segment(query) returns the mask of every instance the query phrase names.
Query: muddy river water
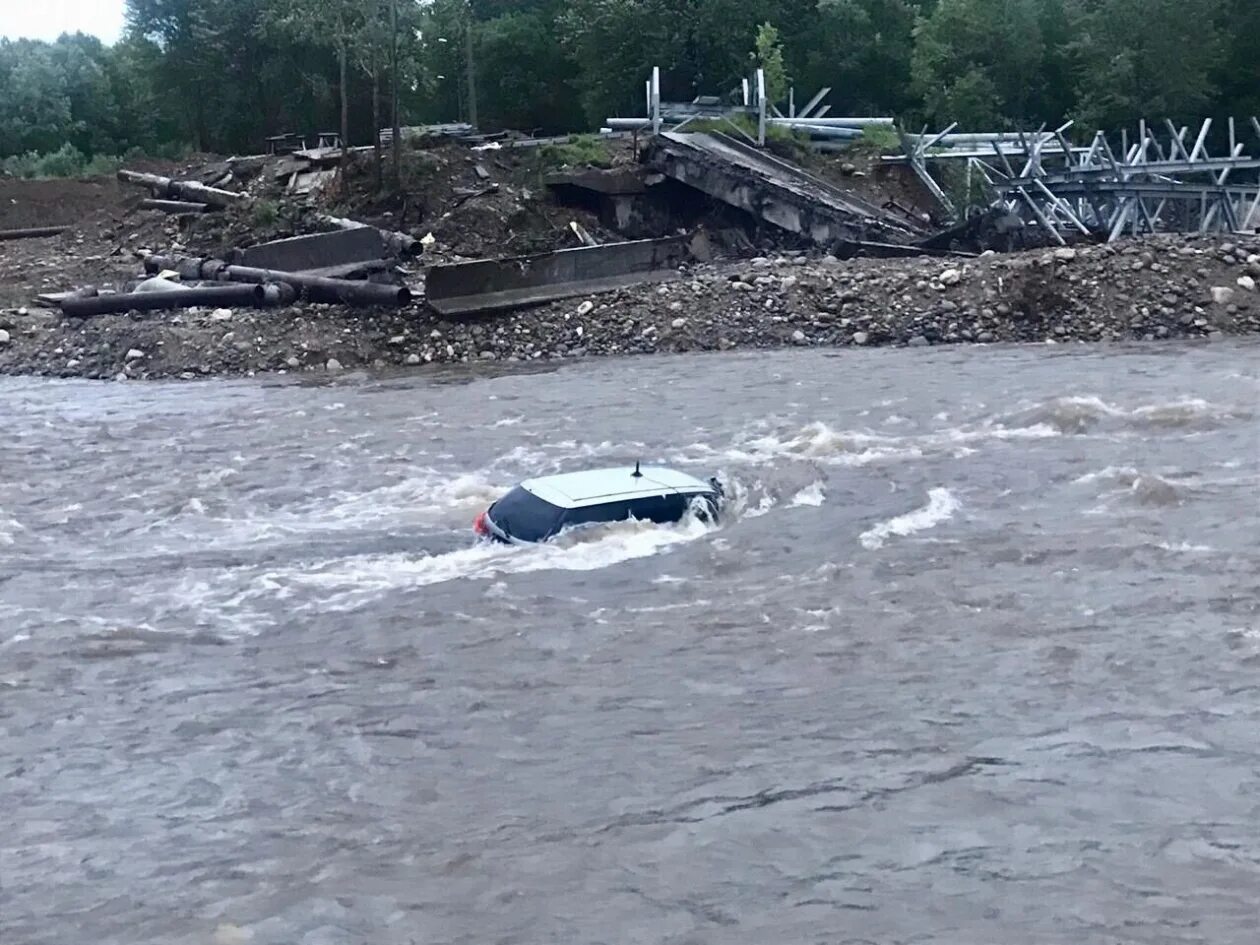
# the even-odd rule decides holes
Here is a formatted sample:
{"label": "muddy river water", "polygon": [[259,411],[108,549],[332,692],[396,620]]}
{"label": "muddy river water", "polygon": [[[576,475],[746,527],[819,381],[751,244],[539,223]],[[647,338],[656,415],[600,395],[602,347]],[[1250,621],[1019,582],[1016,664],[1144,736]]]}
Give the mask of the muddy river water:
{"label": "muddy river water", "polygon": [[[6,945],[429,945],[443,943],[1094,945],[1257,942],[1260,889],[1260,343],[734,354],[595,361],[529,374],[351,377],[323,385],[281,379],[166,385],[0,380],[0,941]],[[733,501],[721,525],[617,526],[531,550],[473,545],[471,518],[506,487],[527,475],[641,459],[725,478]]]}

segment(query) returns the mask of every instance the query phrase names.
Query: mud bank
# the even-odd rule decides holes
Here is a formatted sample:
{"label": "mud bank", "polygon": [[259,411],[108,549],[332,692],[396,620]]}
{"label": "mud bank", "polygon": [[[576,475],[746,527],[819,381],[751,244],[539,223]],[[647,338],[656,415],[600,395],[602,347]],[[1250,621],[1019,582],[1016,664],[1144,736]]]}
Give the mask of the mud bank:
{"label": "mud bank", "polygon": [[0,373],[108,379],[181,378],[273,372],[319,372],[477,361],[511,361],[785,346],[886,346],[1010,342],[1082,342],[1192,338],[1260,332],[1260,236],[1237,238],[1154,237],[1113,246],[1086,246],[966,259],[850,260],[790,254],[688,269],[677,283],[635,288],[477,321],[449,322],[436,317],[420,303],[404,310],[370,312],[315,305],[268,310],[208,310],[67,319],[58,312],[29,307],[0,309]]}

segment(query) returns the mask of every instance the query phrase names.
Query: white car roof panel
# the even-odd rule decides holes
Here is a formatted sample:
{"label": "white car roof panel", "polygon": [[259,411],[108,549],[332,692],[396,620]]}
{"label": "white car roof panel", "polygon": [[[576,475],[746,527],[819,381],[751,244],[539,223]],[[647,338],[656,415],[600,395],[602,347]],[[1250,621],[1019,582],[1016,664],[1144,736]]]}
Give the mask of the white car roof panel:
{"label": "white car roof panel", "polygon": [[635,477],[630,466],[576,472],[527,480],[521,484],[530,493],[556,506],[568,509],[656,496],[673,492],[691,494],[712,492],[712,486],[687,474],[661,467],[641,467],[641,477]]}

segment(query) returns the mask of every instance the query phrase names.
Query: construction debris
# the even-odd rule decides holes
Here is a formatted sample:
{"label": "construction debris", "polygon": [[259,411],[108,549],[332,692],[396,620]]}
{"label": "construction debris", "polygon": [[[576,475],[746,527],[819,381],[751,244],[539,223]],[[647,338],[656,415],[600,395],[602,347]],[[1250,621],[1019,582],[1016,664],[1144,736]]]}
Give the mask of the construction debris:
{"label": "construction debris", "polygon": [[166,310],[199,306],[239,306],[260,307],[283,304],[293,300],[294,292],[287,286],[275,285],[223,285],[190,287],[173,285],[173,290],[161,292],[146,291],[66,298],[60,304],[62,312],[69,317],[87,317],[123,312]]}
{"label": "construction debris", "polygon": [[430,268],[426,282],[427,303],[443,316],[454,317],[510,310],[558,299],[607,291],[647,282],[669,281],[678,278],[678,266],[688,257],[685,243],[679,237],[573,248],[545,254],[497,260],[482,260]]}
{"label": "construction debris", "polygon": [[191,215],[204,213],[209,209],[207,204],[182,201],[178,201],[148,198],[140,201],[138,205],[140,209],[148,209],[176,215]]}
{"label": "construction debris", "polygon": [[[1248,232],[1260,224],[1260,157],[1246,154],[1234,118],[1228,121],[1228,153],[1213,155],[1208,148],[1214,120],[1203,120],[1191,144],[1190,128],[1165,121],[1166,137],[1144,121],[1139,124],[1137,141],[1131,144],[1126,130],[1117,150],[1105,132],[1095,132],[1088,146],[1073,145],[1066,136],[1071,123],[1049,132],[953,134],[902,136],[904,155],[886,155],[885,163],[907,161],[953,219],[959,220],[960,212],[928,167],[966,161],[966,200],[970,206],[980,202],[1016,215],[1041,230],[1050,241],[1062,245],[1074,238],[1095,238],[1113,242],[1125,233],[1136,235],[1164,232]],[[1260,140],[1260,121],[1253,117],[1249,125]]]}
{"label": "construction debris", "polygon": [[293,272],[316,270],[384,259],[389,255],[383,234],[372,227],[362,226],[325,233],[300,236],[260,244],[230,253],[229,262],[244,266]]}
{"label": "construction debris", "polygon": [[290,272],[233,265],[214,259],[171,256],[151,256],[145,260],[146,272],[155,273],[167,269],[175,270],[185,279],[266,284],[290,284],[304,301],[347,305],[357,307],[390,306],[406,306],[413,300],[410,290],[404,286],[352,281],[315,275],[303,272]]}
{"label": "construction debris", "polygon": [[51,227],[5,230],[0,231],[0,242],[56,236],[67,231],[69,227],[62,226],[58,227]]}
{"label": "construction debris", "polygon": [[663,132],[652,141],[645,156],[648,165],[666,176],[783,229],[826,247],[839,242],[868,241],[911,244],[928,235],[923,229],[834,186],[794,165],[722,133],[695,133]]}
{"label": "construction debris", "polygon": [[117,172],[118,179],[125,183],[148,188],[157,197],[174,199],[200,203],[220,208],[225,208],[249,199],[247,194],[224,190],[192,181],[177,180],[163,176],[132,171],[122,169]]}

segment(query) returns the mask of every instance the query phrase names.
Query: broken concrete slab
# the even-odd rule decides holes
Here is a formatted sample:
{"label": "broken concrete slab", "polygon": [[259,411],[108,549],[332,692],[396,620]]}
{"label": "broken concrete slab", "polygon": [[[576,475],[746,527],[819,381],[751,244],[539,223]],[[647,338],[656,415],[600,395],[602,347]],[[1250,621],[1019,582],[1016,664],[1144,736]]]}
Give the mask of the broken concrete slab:
{"label": "broken concrete slab", "polygon": [[293,272],[325,269],[332,267],[383,259],[389,254],[380,231],[365,226],[325,233],[294,237],[261,244],[233,252],[231,262],[244,266]]}
{"label": "broken concrete slab", "polygon": [[620,167],[606,170],[591,168],[561,171],[548,174],[543,180],[549,188],[560,190],[571,188],[607,195],[624,195],[641,194],[646,192],[647,186],[644,173],[641,169],[630,167]]}
{"label": "broken concrete slab", "polygon": [[570,297],[609,291],[640,283],[678,279],[678,266],[688,257],[684,241],[677,237],[582,247],[538,255],[495,260],[486,260],[432,267],[426,279],[427,302],[438,313],[448,317],[469,316],[504,311]]}
{"label": "broken concrete slab", "polygon": [[875,205],[847,193],[792,164],[721,133],[689,133],[667,132],[655,137],[646,157],[650,167],[681,183],[787,231],[803,236],[824,247],[843,241],[869,241],[889,243],[912,243],[929,234],[914,225],[896,218]]}

